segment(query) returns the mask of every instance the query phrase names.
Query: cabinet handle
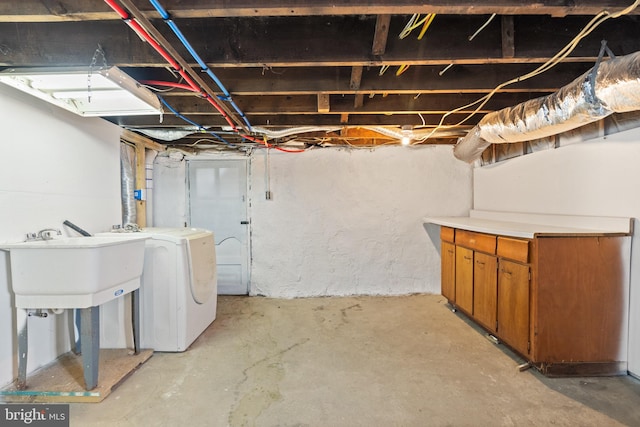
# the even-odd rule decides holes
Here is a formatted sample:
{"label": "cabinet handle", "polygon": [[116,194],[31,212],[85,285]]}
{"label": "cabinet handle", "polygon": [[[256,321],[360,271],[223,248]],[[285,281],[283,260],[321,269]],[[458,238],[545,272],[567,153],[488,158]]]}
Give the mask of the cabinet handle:
{"label": "cabinet handle", "polygon": [[486,263],[478,260],[475,262],[480,265],[483,265],[484,267],[485,264]]}
{"label": "cabinet handle", "polygon": [[503,269],[502,271],[501,269],[501,273],[506,274],[504,275],[512,276],[512,272],[508,271]]}
{"label": "cabinet handle", "polygon": [[472,260],[471,259],[471,257],[465,256],[464,255],[464,259],[468,261]]}
{"label": "cabinet handle", "polygon": [[453,250],[449,249],[448,252],[449,254],[453,254],[455,252]]}

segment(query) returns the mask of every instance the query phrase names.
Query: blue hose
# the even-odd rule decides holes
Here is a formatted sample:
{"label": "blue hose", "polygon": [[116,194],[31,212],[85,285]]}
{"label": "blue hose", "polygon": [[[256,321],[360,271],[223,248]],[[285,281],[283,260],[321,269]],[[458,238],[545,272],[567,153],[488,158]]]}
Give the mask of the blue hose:
{"label": "blue hose", "polygon": [[246,116],[240,109],[232,99],[230,94],[224,85],[205,63],[191,45],[175,23],[171,18],[168,12],[161,5],[158,0],[149,0],[165,22],[170,28],[199,65],[215,82],[224,95],[224,97],[220,97],[218,98],[224,101],[228,101],[234,109],[239,115],[251,131],[251,125]]}

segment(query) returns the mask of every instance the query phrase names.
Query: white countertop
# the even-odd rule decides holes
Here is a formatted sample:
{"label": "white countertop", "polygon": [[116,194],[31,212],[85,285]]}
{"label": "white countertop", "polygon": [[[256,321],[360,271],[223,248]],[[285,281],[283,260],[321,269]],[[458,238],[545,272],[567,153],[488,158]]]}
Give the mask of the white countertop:
{"label": "white countertop", "polygon": [[524,238],[533,238],[537,236],[582,235],[627,235],[632,234],[632,223],[631,218],[575,216],[561,215],[527,214],[504,212],[478,211],[472,210],[468,217],[427,217],[423,218],[424,223],[430,223],[455,228],[478,232]]}

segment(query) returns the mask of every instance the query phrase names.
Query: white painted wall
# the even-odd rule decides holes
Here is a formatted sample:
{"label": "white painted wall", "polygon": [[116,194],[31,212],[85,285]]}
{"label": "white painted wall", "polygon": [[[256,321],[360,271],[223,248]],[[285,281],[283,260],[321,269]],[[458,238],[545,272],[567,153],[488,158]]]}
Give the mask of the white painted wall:
{"label": "white painted wall", "polygon": [[[101,119],[82,118],[0,85],[0,129],[2,133],[0,140],[0,242],[23,241],[26,233],[50,227],[60,228],[65,235],[77,235],[74,231],[64,228],[62,222],[67,219],[90,232],[107,231],[112,225],[121,223],[119,144],[120,128]],[[8,252],[0,251],[0,356],[0,386],[10,383],[17,374],[17,342],[15,320],[16,316],[11,289]],[[65,314],[42,319],[29,319],[29,371],[48,363],[70,348]]]}
{"label": "white painted wall", "polygon": [[[429,146],[420,148],[389,147],[372,150],[323,149],[294,154],[271,151],[269,177],[273,200],[265,200],[267,178],[265,150],[254,151],[250,158],[251,278],[250,294],[285,298],[329,295],[433,293],[440,293],[439,226],[426,233],[421,219],[425,216],[467,215],[471,205],[471,167],[454,159],[451,146]],[[179,226],[186,212],[168,197],[174,191],[182,198],[184,185],[184,161],[159,156],[154,166],[154,211],[161,219],[154,218],[156,226]]]}
{"label": "white painted wall", "polygon": [[[640,218],[640,167],[640,128],[602,138],[528,155],[474,170],[474,209],[540,213],[627,217]],[[629,371],[640,377],[640,249],[640,233],[636,232],[632,240],[629,353]],[[635,229],[640,231],[640,226],[635,219]]]}
{"label": "white painted wall", "polygon": [[466,215],[471,204],[471,167],[455,160],[450,146],[431,146],[413,149],[397,146],[369,150],[321,149],[298,154],[271,152],[270,183],[273,199],[265,200],[265,152],[254,154],[251,163],[251,220],[252,244],[251,293],[275,297],[293,297],[362,294],[394,295],[419,292],[440,293],[440,271],[439,242],[432,242],[423,228],[422,218],[427,215]]}

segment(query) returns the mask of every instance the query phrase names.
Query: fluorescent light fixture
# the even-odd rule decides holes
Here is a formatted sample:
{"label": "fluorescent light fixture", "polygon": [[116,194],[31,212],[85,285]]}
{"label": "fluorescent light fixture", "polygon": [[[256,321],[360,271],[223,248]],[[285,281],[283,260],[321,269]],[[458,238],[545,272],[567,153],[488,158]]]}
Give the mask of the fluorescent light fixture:
{"label": "fluorescent light fixture", "polygon": [[114,66],[106,69],[95,69],[90,74],[88,68],[81,69],[57,68],[32,68],[28,69],[12,68],[0,72],[0,82],[4,83],[38,98],[85,117],[95,116],[142,115],[162,114],[162,105],[157,96],[118,68]]}

